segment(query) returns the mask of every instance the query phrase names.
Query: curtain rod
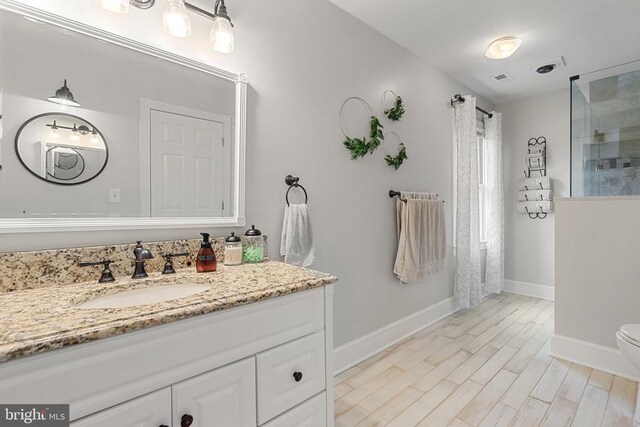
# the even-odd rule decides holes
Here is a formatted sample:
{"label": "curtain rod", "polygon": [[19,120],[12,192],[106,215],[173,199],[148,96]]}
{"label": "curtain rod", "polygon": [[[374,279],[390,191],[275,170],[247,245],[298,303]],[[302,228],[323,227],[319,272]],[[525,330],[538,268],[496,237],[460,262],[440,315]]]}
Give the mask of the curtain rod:
{"label": "curtain rod", "polygon": [[[455,103],[460,102],[462,103],[466,101],[465,100],[460,94],[456,94],[453,99],[450,100],[450,103],[452,107],[453,107]],[[493,117],[493,114],[481,108],[476,106],[475,108],[479,111],[491,118]]]}

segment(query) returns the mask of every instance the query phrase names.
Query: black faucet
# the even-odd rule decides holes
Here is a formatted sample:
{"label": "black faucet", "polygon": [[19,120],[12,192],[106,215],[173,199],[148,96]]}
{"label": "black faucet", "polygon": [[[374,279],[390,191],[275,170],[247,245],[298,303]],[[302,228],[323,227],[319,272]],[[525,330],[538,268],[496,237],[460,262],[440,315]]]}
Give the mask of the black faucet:
{"label": "black faucet", "polygon": [[143,248],[141,241],[137,241],[137,244],[134,250],[135,262],[135,268],[132,277],[134,279],[149,277],[145,270],[145,260],[152,259],[154,255],[147,249]]}

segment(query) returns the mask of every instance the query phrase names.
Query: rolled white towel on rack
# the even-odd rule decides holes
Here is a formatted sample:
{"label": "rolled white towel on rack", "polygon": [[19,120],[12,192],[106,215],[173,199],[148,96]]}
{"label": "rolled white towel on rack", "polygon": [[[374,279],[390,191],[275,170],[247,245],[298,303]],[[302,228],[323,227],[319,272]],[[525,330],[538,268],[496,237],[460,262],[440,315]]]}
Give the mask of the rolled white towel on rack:
{"label": "rolled white towel on rack", "polygon": [[552,189],[552,183],[551,179],[547,176],[538,177],[526,178],[520,179],[518,183],[519,190],[533,190]]}
{"label": "rolled white towel on rack", "polygon": [[545,166],[545,161],[544,157],[540,156],[537,156],[533,157],[529,157],[526,159],[526,163],[528,168],[544,168]]}
{"label": "rolled white towel on rack", "polygon": [[553,201],[534,201],[530,202],[517,202],[517,209],[518,213],[526,214],[533,213],[548,213],[553,212],[554,205]]}
{"label": "rolled white towel on rack", "polygon": [[547,189],[545,190],[526,190],[518,192],[518,201],[549,201],[553,199],[553,189]]}

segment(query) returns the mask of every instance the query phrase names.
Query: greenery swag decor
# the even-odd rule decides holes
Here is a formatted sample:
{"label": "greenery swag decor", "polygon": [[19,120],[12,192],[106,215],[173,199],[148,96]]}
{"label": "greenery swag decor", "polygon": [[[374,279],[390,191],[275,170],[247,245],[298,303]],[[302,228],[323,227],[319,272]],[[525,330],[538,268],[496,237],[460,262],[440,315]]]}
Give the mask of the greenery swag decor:
{"label": "greenery swag decor", "polygon": [[[384,127],[374,113],[372,108],[364,99],[357,97],[350,97],[345,100],[340,108],[339,117],[339,121],[342,132],[346,139],[343,141],[343,145],[349,150],[352,160],[364,157],[367,153],[372,154],[377,148],[381,146],[385,138]],[[358,100],[371,112],[369,121],[370,129],[368,137],[356,138],[352,138],[346,135],[343,123],[343,111],[346,104],[353,100]],[[404,116],[405,110],[401,97],[396,95],[393,91],[388,90],[383,93],[382,102],[384,104],[385,95],[390,92],[395,98],[395,103],[393,107],[385,109],[383,105],[381,106],[384,111],[385,116],[392,121],[399,121]],[[384,159],[387,164],[397,171],[408,157],[404,144],[401,141],[398,147],[398,153],[395,157],[387,154]],[[393,132],[389,132],[395,135],[399,140],[398,135]]]}
{"label": "greenery swag decor", "polygon": [[361,138],[351,138],[347,136],[345,141],[343,143],[347,149],[351,152],[351,159],[354,160],[360,157],[364,157],[368,153],[372,154],[381,144],[381,143],[384,138],[383,127],[378,118],[374,116],[371,116],[370,121],[370,127],[369,142],[366,137]]}
{"label": "greenery swag decor", "polygon": [[406,148],[403,143],[399,143],[399,153],[393,158],[390,154],[385,156],[385,160],[389,166],[394,167],[397,171],[404,161],[408,159],[406,151]]}
{"label": "greenery swag decor", "polygon": [[400,96],[396,96],[395,106],[384,110],[384,114],[388,117],[389,120],[396,121],[400,121],[405,112],[405,109],[403,105],[402,99]]}

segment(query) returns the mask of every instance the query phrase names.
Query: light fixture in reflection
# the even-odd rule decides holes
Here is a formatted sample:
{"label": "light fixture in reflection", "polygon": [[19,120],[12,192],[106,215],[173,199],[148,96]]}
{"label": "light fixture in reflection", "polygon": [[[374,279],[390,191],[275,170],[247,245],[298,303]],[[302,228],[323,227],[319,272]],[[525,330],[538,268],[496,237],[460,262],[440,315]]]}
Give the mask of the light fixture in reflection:
{"label": "light fixture in reflection", "polygon": [[191,21],[184,3],[184,0],[168,0],[168,3],[163,12],[163,28],[166,33],[173,36],[183,38],[189,37],[191,34]]}
{"label": "light fixture in reflection", "polygon": [[493,41],[485,53],[485,56],[490,59],[504,59],[509,57],[515,53],[517,49],[521,46],[522,40],[512,36],[507,36]]}
{"label": "light fixture in reflection", "polygon": [[60,134],[59,133],[58,127],[56,122],[55,119],[52,125],[51,124],[50,137],[53,139],[59,139]]}
{"label": "light fixture in reflection", "polygon": [[54,96],[48,98],[48,101],[62,105],[69,106],[79,107],[80,105],[74,98],[72,93],[67,86],[67,82],[65,78],[63,87],[57,90]]}
{"label": "light fixture in reflection", "polygon": [[80,137],[79,135],[78,128],[77,129],[75,122],[71,130],[71,134],[70,139],[74,141],[78,141]]}
{"label": "light fixture in reflection", "polygon": [[130,4],[129,0],[101,0],[102,7],[106,10],[114,13],[121,14],[125,14],[129,12],[130,8]]}
{"label": "light fixture in reflection", "polygon": [[217,0],[214,9],[214,16],[213,23],[210,35],[210,46],[216,51],[220,53],[232,53],[234,50],[234,40],[233,25],[227,11],[224,0]]}
{"label": "light fixture in reflection", "polygon": [[99,143],[99,139],[96,131],[95,128],[94,128],[91,133],[90,142],[93,144],[97,144]]}

